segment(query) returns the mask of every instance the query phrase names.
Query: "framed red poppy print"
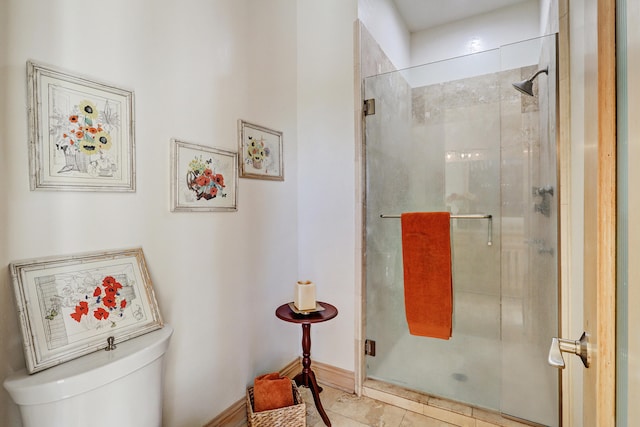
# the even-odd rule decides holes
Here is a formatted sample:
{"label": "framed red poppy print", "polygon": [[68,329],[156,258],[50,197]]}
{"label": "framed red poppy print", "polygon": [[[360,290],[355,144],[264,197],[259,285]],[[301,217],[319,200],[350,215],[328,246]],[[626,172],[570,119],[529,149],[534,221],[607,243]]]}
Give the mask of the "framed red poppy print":
{"label": "framed red poppy print", "polygon": [[237,167],[237,153],[178,140],[172,138],[171,181],[171,208],[172,212],[187,211],[237,211],[237,182],[238,178]]}
{"label": "framed red poppy print", "polygon": [[135,192],[134,96],[133,91],[32,61],[27,61],[27,74],[29,106],[30,190],[101,191]]}
{"label": "framed red poppy print", "polygon": [[107,340],[112,336],[115,344],[160,328],[163,324],[142,249],[134,248],[119,251],[97,252],[67,256],[17,261],[10,264],[10,268],[21,328],[27,370],[31,374],[107,347]]}

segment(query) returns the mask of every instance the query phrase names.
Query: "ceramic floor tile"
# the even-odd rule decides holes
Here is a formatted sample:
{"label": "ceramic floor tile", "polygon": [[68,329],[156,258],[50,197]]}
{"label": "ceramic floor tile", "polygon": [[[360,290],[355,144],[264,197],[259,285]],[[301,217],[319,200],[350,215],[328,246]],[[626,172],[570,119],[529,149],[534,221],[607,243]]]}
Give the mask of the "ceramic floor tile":
{"label": "ceramic floor tile", "polygon": [[[334,413],[330,411],[327,411],[327,415],[328,415],[331,422],[332,427],[369,427],[369,424],[364,424],[339,414]],[[315,420],[311,422],[307,421],[307,427],[326,427],[323,421],[318,417],[318,420],[316,422]]]}
{"label": "ceramic floor tile", "polygon": [[424,406],[423,415],[443,421],[457,426],[464,427],[475,427],[475,420],[471,417],[465,416],[458,413],[453,412],[433,406],[426,405]]}
{"label": "ceramic floor tile", "polygon": [[369,426],[392,427],[398,427],[400,424],[406,411],[403,409],[377,401],[367,397],[360,397],[353,395],[343,394],[327,408],[332,412],[339,414]]}
{"label": "ceramic floor tile", "polygon": [[[323,386],[323,390],[320,394],[321,401],[324,408],[330,408],[334,403],[340,399],[348,398],[353,396],[353,395],[334,388]],[[299,390],[305,390],[308,394],[308,398],[310,402],[313,402],[312,396],[310,390],[304,387],[300,387]]]}
{"label": "ceramic floor tile", "polygon": [[503,427],[530,427],[530,425],[518,422],[510,419],[504,418],[499,414],[497,414],[479,409],[474,409],[473,414],[476,420],[480,420],[488,423],[491,425],[495,425]]}
{"label": "ceramic floor tile", "polygon": [[480,420],[476,420],[476,427],[500,427],[499,425],[495,424]]}
{"label": "ceramic floor tile", "polygon": [[367,397],[410,411],[418,413],[423,413],[424,403],[419,403],[413,400],[387,393],[383,392],[373,389],[364,389],[363,392]]}
{"label": "ceramic floor tile", "polygon": [[447,410],[453,412],[468,416],[472,416],[472,410],[469,406],[451,401],[449,400],[432,397],[428,399],[428,405]]}
{"label": "ceramic floor tile", "polygon": [[451,424],[435,419],[422,415],[410,412],[407,412],[404,417],[399,427],[455,427],[455,425]]}
{"label": "ceramic floor tile", "polygon": [[[497,414],[482,410],[474,409],[473,414],[476,419],[469,417],[466,411],[447,401],[430,401],[434,406],[424,405],[426,415],[417,413],[364,396],[360,397],[324,385],[320,395],[323,406],[330,420],[333,427],[457,427],[464,426],[487,427],[530,427],[516,421],[504,418]],[[315,406],[310,390],[304,387],[299,387],[300,393],[305,401],[307,410],[306,419],[306,427],[321,427],[325,426]],[[428,416],[429,414],[438,416],[438,419]],[[442,410],[449,405],[449,411]],[[246,423],[237,427],[247,427]]]}

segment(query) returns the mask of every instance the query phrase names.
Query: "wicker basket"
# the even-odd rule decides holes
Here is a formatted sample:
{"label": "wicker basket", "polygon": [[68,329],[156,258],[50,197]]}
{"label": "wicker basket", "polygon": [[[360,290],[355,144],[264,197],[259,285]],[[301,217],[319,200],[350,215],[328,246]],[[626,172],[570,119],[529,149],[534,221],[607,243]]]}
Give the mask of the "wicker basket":
{"label": "wicker basket", "polygon": [[294,381],[291,381],[294,400],[294,405],[276,409],[257,412],[253,412],[254,400],[253,387],[248,387],[246,398],[247,422],[249,427],[306,427],[306,405]]}

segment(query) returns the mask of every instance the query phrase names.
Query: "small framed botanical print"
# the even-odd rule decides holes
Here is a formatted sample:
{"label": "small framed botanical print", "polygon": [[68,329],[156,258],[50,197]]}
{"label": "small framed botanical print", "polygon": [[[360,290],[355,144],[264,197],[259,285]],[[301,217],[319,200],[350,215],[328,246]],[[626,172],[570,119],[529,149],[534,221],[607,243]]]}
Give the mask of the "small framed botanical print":
{"label": "small framed botanical print", "polygon": [[239,169],[241,178],[248,178],[284,181],[283,158],[283,133],[272,129],[238,120],[239,142]]}
{"label": "small framed botanical print", "polygon": [[171,197],[172,201],[171,211],[237,211],[237,154],[233,152],[172,139]]}

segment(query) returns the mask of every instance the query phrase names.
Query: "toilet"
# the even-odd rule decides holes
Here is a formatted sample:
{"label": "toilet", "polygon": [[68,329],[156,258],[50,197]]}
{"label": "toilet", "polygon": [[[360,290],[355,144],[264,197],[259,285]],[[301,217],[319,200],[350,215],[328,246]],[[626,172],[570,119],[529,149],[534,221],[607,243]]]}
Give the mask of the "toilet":
{"label": "toilet", "polygon": [[162,328],[117,344],[117,348],[110,351],[101,350],[31,375],[25,370],[15,373],[4,381],[4,386],[19,407],[24,427],[41,426],[83,426],[104,427],[116,425],[122,427],[157,427],[162,425],[162,402],[163,358],[174,330],[166,323]]}

